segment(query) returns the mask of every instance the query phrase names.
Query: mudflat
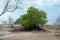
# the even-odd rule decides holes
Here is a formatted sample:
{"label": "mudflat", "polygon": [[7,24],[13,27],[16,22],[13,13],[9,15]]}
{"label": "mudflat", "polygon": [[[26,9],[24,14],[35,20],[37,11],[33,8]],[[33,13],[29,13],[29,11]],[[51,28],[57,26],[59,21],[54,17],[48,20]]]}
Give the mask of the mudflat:
{"label": "mudflat", "polygon": [[49,31],[51,32],[21,32],[13,33],[6,35],[2,36],[1,38],[5,40],[58,40],[54,35],[54,31],[52,30]]}

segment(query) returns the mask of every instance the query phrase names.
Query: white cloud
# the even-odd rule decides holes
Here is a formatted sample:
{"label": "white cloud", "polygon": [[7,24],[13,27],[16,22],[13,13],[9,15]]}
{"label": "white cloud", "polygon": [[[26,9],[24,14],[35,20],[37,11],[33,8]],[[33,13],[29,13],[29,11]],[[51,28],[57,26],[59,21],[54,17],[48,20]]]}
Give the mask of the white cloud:
{"label": "white cloud", "polygon": [[36,5],[41,5],[42,7],[43,1],[44,0],[38,0],[34,3],[36,3]]}
{"label": "white cloud", "polygon": [[[21,7],[22,6],[26,10],[29,6],[34,5],[38,6],[38,7],[50,7],[54,5],[59,2],[59,0],[35,0],[33,1],[33,0],[30,0],[28,1],[28,0],[27,1],[25,0],[25,1],[23,1],[23,5],[19,4],[19,7]],[[7,20],[9,15],[12,15],[14,17],[14,15],[16,16],[14,19],[14,20],[17,19],[20,15],[18,13],[20,13],[20,12],[18,12],[18,10],[16,11],[17,14],[14,14],[12,12],[9,13],[8,11],[7,13],[4,14],[2,16],[0,16],[0,20],[1,20],[0,23],[1,23],[2,20]],[[6,2],[5,1],[7,0],[4,0],[2,1],[2,0],[0,0],[0,3],[1,5],[0,5],[0,14],[2,12],[2,10],[3,9]],[[16,6],[14,5],[14,6]],[[4,2],[3,1],[4,1]],[[5,2],[5,3],[4,3]],[[20,11],[20,10],[19,10]],[[24,10],[23,11],[24,11]],[[15,13],[15,12],[14,12]],[[23,13],[23,12],[22,13]]]}
{"label": "white cloud", "polygon": [[46,2],[48,6],[52,6],[58,2],[58,0],[46,0]]}
{"label": "white cloud", "polygon": [[57,1],[59,0],[36,0],[35,3],[35,4],[39,6],[40,4],[41,7],[45,7],[45,6],[49,7],[54,5],[59,2]]}

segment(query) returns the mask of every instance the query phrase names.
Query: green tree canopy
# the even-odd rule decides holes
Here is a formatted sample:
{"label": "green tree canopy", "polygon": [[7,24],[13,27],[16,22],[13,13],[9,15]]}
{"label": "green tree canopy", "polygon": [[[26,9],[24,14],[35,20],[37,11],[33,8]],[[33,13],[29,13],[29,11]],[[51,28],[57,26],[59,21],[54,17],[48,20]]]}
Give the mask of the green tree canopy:
{"label": "green tree canopy", "polygon": [[46,24],[47,20],[47,16],[46,12],[42,11],[44,10],[40,10],[38,9],[33,7],[29,7],[26,14],[22,15],[20,19],[20,24],[23,26],[31,26],[38,25],[42,25]]}

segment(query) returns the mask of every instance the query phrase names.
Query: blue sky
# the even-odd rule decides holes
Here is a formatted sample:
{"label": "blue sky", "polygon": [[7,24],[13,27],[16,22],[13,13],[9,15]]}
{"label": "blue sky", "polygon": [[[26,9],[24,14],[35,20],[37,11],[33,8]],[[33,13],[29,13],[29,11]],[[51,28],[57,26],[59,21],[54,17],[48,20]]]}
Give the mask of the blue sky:
{"label": "blue sky", "polygon": [[[31,6],[33,6],[41,10],[41,9],[45,11],[46,11],[48,19],[47,17],[48,21],[47,25],[48,24],[53,24],[57,18],[59,15],[60,17],[60,0],[22,0],[22,4],[18,3],[18,9],[14,12],[7,12],[1,16],[0,17],[0,24],[2,20],[3,21],[8,21],[8,16],[11,16],[14,20],[14,21],[18,19],[18,17],[19,19],[21,15],[25,14],[27,9]],[[7,0],[0,0],[0,14],[1,14],[5,5]],[[16,4],[14,1],[15,0],[12,0],[10,4],[9,3],[9,8],[10,6],[13,10]],[[21,8],[23,9],[20,9]]]}

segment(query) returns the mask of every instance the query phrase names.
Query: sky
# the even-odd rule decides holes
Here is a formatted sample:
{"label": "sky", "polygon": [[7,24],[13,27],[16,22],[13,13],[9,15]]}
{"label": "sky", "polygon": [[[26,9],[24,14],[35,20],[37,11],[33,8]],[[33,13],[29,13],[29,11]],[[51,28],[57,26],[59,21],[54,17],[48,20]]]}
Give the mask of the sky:
{"label": "sky", "polygon": [[[47,24],[53,24],[56,20],[59,15],[60,17],[60,0],[22,0],[22,4],[21,5],[20,0],[17,5],[18,5],[18,9],[17,9],[13,12],[8,12],[4,13],[1,17],[0,15],[0,23],[1,25],[2,21],[8,21],[8,17],[11,16],[14,20],[15,22],[19,17],[20,19],[20,16],[26,13],[27,9],[31,6],[35,7],[41,10],[44,10],[47,14],[47,20],[48,20]],[[7,0],[0,0],[0,14],[1,14],[6,4]],[[10,0],[11,1],[8,6],[9,9],[10,7],[10,10],[14,9],[16,5],[15,1],[13,0],[12,1]]]}

